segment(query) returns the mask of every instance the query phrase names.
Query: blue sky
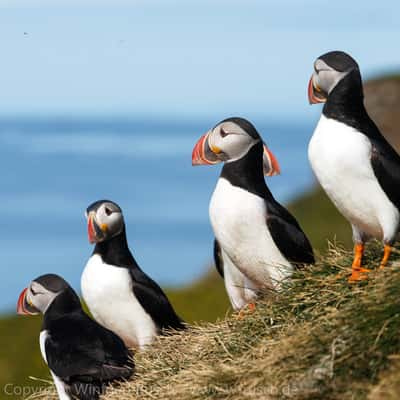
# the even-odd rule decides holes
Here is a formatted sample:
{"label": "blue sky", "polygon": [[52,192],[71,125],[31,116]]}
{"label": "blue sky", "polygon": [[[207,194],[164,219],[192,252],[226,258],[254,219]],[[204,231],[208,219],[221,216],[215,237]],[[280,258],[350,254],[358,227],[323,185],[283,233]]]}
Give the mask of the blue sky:
{"label": "blue sky", "polygon": [[287,118],[319,112],[307,108],[306,88],[314,59],[328,50],[341,49],[349,52],[359,61],[364,76],[372,76],[387,71],[400,69],[400,58],[398,50],[400,2],[392,0],[383,2],[369,1],[363,2],[311,0],[301,2],[293,0],[273,1],[240,0],[222,1],[144,0],[140,1],[70,0],[1,0],[0,5],[0,113],[45,115],[58,114],[103,114],[155,115],[176,118],[188,118],[207,115],[223,116],[237,114],[248,116],[283,117]]}

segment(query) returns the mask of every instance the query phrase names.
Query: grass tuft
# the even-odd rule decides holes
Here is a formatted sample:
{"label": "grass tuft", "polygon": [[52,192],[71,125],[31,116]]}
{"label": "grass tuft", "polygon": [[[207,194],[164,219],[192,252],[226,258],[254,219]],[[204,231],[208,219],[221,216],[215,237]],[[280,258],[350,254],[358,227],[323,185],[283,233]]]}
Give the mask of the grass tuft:
{"label": "grass tuft", "polygon": [[[358,284],[348,284],[347,279],[353,255],[336,244],[330,244],[328,253],[319,259],[316,265],[296,272],[293,278],[287,282],[285,290],[274,298],[266,298],[258,303],[254,313],[247,313],[242,320],[235,313],[215,323],[200,324],[181,334],[159,338],[151,348],[135,355],[137,369],[135,377],[130,381],[109,390],[104,400],[159,399],[187,400],[214,399],[363,399],[398,398],[400,370],[400,282],[399,255],[395,253],[393,265],[382,271],[376,271],[382,254],[381,244],[373,243],[368,248],[365,262],[372,270],[369,280]],[[40,395],[40,399],[56,399],[50,395]]]}

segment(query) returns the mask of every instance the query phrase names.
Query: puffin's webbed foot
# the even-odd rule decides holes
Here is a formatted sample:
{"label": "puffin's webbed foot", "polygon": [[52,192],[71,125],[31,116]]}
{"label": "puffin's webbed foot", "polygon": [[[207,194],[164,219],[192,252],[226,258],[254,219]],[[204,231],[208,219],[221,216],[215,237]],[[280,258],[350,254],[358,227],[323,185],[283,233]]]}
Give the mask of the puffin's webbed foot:
{"label": "puffin's webbed foot", "polygon": [[256,306],[256,304],[254,303],[249,303],[243,307],[239,312],[237,316],[237,319],[240,320],[244,319],[247,314],[251,314],[255,312]]}
{"label": "puffin's webbed foot", "polygon": [[353,268],[352,271],[352,273],[348,280],[349,283],[353,283],[365,280],[369,279],[368,278],[368,274],[371,270],[370,269],[362,268],[357,269]]}

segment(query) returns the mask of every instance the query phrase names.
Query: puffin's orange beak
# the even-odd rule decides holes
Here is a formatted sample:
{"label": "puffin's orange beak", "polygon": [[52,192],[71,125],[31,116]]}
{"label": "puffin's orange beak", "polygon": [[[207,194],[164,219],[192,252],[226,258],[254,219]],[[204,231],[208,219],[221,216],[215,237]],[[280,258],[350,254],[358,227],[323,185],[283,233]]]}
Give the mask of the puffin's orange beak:
{"label": "puffin's orange beak", "polygon": [[312,104],[322,103],[326,102],[326,98],[319,87],[315,88],[313,82],[313,76],[311,76],[308,86],[308,95],[309,103]]}
{"label": "puffin's orange beak", "polygon": [[105,238],[108,228],[107,224],[103,224],[99,225],[96,221],[95,214],[95,212],[91,211],[87,217],[88,226],[87,224],[88,236],[89,242],[92,244],[102,241]]}
{"label": "puffin's orange beak", "polygon": [[193,149],[192,154],[192,166],[203,165],[211,165],[219,163],[221,161],[215,155],[218,154],[218,150],[209,148],[207,140],[208,140],[209,132],[200,137]]}
{"label": "puffin's orange beak", "polygon": [[17,313],[21,315],[26,315],[28,314],[24,306],[26,294],[28,288],[25,288],[21,293],[18,299],[17,306]]}
{"label": "puffin's orange beak", "polygon": [[28,289],[29,288],[25,288],[21,293],[18,299],[17,306],[17,314],[22,315],[35,315],[39,313],[39,311],[32,305],[27,302],[26,296]]}
{"label": "puffin's orange beak", "polygon": [[96,233],[94,225],[95,223],[93,214],[89,214],[88,219],[88,238],[90,243],[93,244],[96,242]]}

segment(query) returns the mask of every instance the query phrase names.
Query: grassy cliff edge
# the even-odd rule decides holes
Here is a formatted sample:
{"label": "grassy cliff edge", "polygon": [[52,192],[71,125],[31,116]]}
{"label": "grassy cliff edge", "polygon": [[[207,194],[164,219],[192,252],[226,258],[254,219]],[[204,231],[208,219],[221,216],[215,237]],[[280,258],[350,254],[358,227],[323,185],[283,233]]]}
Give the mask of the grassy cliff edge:
{"label": "grassy cliff edge", "polygon": [[[239,319],[236,313],[217,322],[195,326],[186,333],[160,338],[153,347],[135,355],[137,369],[135,377],[130,381],[109,390],[103,399],[110,400],[157,399],[190,400],[211,398],[240,400],[249,399],[398,399],[400,371],[400,272],[398,261],[383,271],[372,272],[370,281],[355,285],[346,283],[353,254],[332,244],[328,254],[320,259],[315,266],[296,272],[286,289],[278,295],[268,296],[257,304],[257,310]],[[375,270],[381,257],[381,245],[372,243],[366,257],[367,266]],[[40,399],[57,399],[50,393],[39,395]]]}

